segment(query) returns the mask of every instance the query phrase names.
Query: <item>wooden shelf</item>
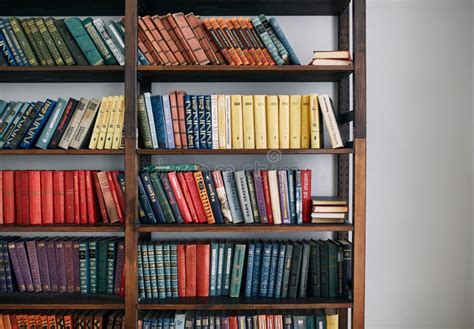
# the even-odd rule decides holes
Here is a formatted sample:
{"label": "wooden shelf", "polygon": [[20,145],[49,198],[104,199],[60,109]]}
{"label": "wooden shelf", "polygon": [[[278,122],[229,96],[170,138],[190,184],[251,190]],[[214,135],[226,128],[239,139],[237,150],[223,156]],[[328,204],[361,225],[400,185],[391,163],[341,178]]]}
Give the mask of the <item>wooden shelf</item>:
{"label": "wooden shelf", "polygon": [[124,15],[125,9],[125,0],[87,0],[77,1],[55,0],[50,0],[39,3],[34,0],[23,0],[21,1],[0,1],[0,11],[3,16],[87,16],[120,16]]}
{"label": "wooden shelf", "polygon": [[0,156],[3,155],[123,155],[125,150],[101,150],[81,149],[77,150],[73,149],[69,149],[65,150],[61,149],[45,149],[47,150],[39,149],[14,149],[10,150],[7,149],[0,150]]}
{"label": "wooden shelf", "polygon": [[124,66],[113,65],[115,66],[40,66],[36,67],[28,66],[23,67],[19,66],[4,66],[0,67],[0,83],[9,82],[56,82],[60,83],[69,82],[124,82]]}
{"label": "wooden shelf", "polygon": [[353,66],[327,66],[323,67],[306,65],[268,66],[245,66],[211,65],[204,66],[196,65],[187,65],[185,66],[139,66],[138,71],[139,76],[153,82],[337,82],[351,74],[354,70]]}
{"label": "wooden shelf", "polygon": [[142,11],[149,14],[184,11],[185,12],[193,12],[202,16],[254,16],[260,13],[264,13],[267,15],[336,15],[342,12],[349,2],[349,0],[298,0],[289,2],[278,0],[255,1],[249,0],[201,0],[197,1],[189,0],[166,0],[162,1],[146,0],[140,0]]}
{"label": "wooden shelf", "polygon": [[191,149],[137,149],[137,154],[144,155],[264,155],[276,153],[291,155],[289,154],[349,154],[353,153],[353,148],[340,148],[338,149],[280,149],[276,150],[266,149],[247,149],[213,150]]}
{"label": "wooden shelf", "polygon": [[137,228],[137,232],[167,232],[190,233],[273,233],[304,232],[349,232],[353,230],[353,226],[348,224],[313,224],[291,225],[279,225],[257,224],[224,224],[220,225],[196,224],[157,224],[155,225],[142,225]]}
{"label": "wooden shelf", "polygon": [[33,310],[37,309],[46,310],[72,309],[76,310],[91,309],[123,309],[124,307],[123,298],[115,295],[92,295],[70,294],[46,293],[15,293],[11,294],[0,294],[0,310],[15,310],[24,309]]}
{"label": "wooden shelf", "polygon": [[201,298],[180,298],[160,300],[145,300],[140,302],[137,307],[142,310],[274,310],[278,309],[283,310],[306,309],[329,308],[352,308],[352,302],[347,299],[309,298],[282,299],[264,298],[249,298],[241,297],[237,298],[225,297],[217,297]]}
{"label": "wooden shelf", "polygon": [[95,225],[85,225],[57,224],[55,225],[0,225],[0,232],[72,232],[85,232],[89,233],[100,232],[124,232],[124,226],[122,225],[109,224]]}

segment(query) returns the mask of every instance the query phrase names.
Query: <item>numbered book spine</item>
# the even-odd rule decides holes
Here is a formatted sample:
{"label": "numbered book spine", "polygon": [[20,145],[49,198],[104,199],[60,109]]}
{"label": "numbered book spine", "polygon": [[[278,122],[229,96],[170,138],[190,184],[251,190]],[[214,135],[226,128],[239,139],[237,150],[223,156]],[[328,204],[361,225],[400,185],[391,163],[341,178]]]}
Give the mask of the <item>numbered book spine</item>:
{"label": "numbered book spine", "polygon": [[54,43],[66,65],[70,66],[76,64],[74,59],[66,44],[56,26],[52,17],[47,17],[49,18],[44,19],[44,23]]}

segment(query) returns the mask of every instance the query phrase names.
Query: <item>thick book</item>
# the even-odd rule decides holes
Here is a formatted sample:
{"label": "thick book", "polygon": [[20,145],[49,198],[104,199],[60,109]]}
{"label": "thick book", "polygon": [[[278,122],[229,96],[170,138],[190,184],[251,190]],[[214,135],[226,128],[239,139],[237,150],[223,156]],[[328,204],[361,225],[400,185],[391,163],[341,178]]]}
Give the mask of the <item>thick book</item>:
{"label": "thick book", "polygon": [[193,221],[190,210],[186,201],[186,199],[177,176],[176,172],[171,172],[166,175],[171,185],[172,190],[178,207],[184,223],[192,223]]}
{"label": "thick book", "polygon": [[274,44],[277,49],[278,53],[283,60],[285,64],[289,64],[290,60],[289,55],[287,50],[275,33],[273,29],[268,20],[264,14],[260,14],[258,17]]}
{"label": "thick book", "polygon": [[215,222],[215,218],[211,206],[208,194],[204,180],[204,178],[201,171],[193,172],[196,183],[196,187],[197,187],[200,199],[205,215],[208,224],[214,224]]}
{"label": "thick book", "polygon": [[198,64],[203,65],[209,64],[210,62],[204,51],[201,46],[194,32],[190,26],[183,13],[181,12],[172,14],[172,16],[175,20],[176,24],[181,32],[184,39],[183,45],[184,44],[185,48],[187,44],[188,49],[192,52]]}
{"label": "thick book", "polygon": [[268,20],[271,26],[273,31],[287,51],[292,64],[297,65],[301,65],[301,63],[296,54],[294,50],[291,46],[276,18],[272,17]]}
{"label": "thick book", "polygon": [[239,95],[231,95],[231,107],[232,141],[232,149],[240,149],[244,148],[243,133],[243,124],[242,101],[242,97]]}
{"label": "thick book", "polygon": [[194,176],[192,172],[184,172],[183,175],[186,182],[186,184],[190,194],[190,198],[194,208],[196,212],[197,220],[200,223],[206,223],[207,221],[206,213],[203,206],[200,196],[199,192]]}
{"label": "thick book", "polygon": [[197,297],[197,282],[196,284],[197,276],[196,265],[197,253],[197,244],[187,244],[186,247],[186,297]]}
{"label": "thick book", "polygon": [[20,21],[15,17],[9,17],[8,20],[15,35],[24,54],[25,55],[28,62],[31,66],[37,66],[40,64],[39,63],[31,46],[22,28],[21,29]]}
{"label": "thick book", "polygon": [[270,269],[272,254],[272,243],[268,242],[265,242],[262,247],[261,273],[260,280],[259,297],[267,297],[269,285],[270,273]]}
{"label": "thick book", "polygon": [[47,123],[46,123],[36,144],[37,148],[47,149],[47,148],[63,114],[67,104],[66,100],[59,98],[57,102],[53,112],[50,116]]}
{"label": "thick book", "polygon": [[272,39],[263,25],[261,21],[258,17],[256,17],[251,19],[251,23],[252,23],[256,31],[260,37],[271,56],[276,63],[276,64],[280,65],[284,65],[285,63],[281,56],[280,55],[277,48],[274,43]]}
{"label": "thick book", "polygon": [[298,285],[300,281],[301,269],[302,260],[303,252],[303,245],[298,242],[293,242],[293,250],[290,275],[288,290],[288,298],[296,298],[298,294]]}
{"label": "thick book", "polygon": [[75,65],[76,63],[74,59],[58,29],[53,18],[49,17],[44,19],[44,23],[54,43],[66,65]]}
{"label": "thick book", "polygon": [[79,47],[86,58],[90,65],[104,65],[104,60],[96,47],[93,42],[87,31],[84,27],[80,19],[76,17],[72,17],[64,20],[64,22]]}
{"label": "thick book", "polygon": [[196,297],[209,297],[210,277],[210,244],[197,244],[196,251]]}
{"label": "thick book", "polygon": [[276,282],[277,268],[279,256],[280,244],[278,243],[272,243],[272,251],[270,265],[270,269],[268,286],[267,297],[272,298],[276,297],[275,296],[275,286]]}
{"label": "thick book", "polygon": [[232,223],[233,221],[232,215],[224,183],[221,171],[213,171],[212,176],[217,196],[220,206],[220,210],[225,224],[226,223]]}
{"label": "thick book", "polygon": [[155,194],[163,214],[163,218],[166,223],[177,223],[175,218],[164,189],[158,174],[153,172],[149,174],[149,175]]}
{"label": "thick book", "polygon": [[234,252],[232,266],[232,272],[230,282],[230,286],[229,297],[239,297],[240,295],[242,277],[243,277],[245,257],[246,248],[246,244],[240,243],[236,243],[234,247]]}
{"label": "thick book", "polygon": [[235,180],[233,171],[223,171],[222,176],[225,188],[225,191],[228,198],[228,201],[233,223],[244,223],[244,218],[242,212]]}
{"label": "thick book", "polygon": [[[197,212],[194,206],[193,197],[192,199],[191,194],[188,187],[188,184],[185,177],[184,178],[184,173],[180,172],[177,173],[177,174],[180,186],[189,209],[193,223],[199,223]],[[196,197],[198,197],[197,194]]]}
{"label": "thick book", "polygon": [[50,53],[52,58],[53,58],[55,64],[59,66],[63,66],[66,64],[65,63],[61,56],[59,51],[56,46],[44,22],[43,18],[39,17],[34,19],[34,21]]}
{"label": "thick book", "polygon": [[80,121],[79,125],[69,146],[74,149],[79,149],[85,147],[89,144],[89,139],[91,136],[94,126],[94,120],[97,117],[96,123],[99,119],[97,115],[101,102],[96,99],[92,99],[88,102],[84,113]]}

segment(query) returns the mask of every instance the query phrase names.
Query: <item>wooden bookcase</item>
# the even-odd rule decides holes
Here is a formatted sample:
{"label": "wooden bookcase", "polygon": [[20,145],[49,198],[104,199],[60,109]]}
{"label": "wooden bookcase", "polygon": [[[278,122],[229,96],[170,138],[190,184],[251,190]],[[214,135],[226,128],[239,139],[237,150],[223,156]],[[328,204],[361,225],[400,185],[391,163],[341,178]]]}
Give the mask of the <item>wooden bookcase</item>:
{"label": "wooden bookcase", "polygon": [[[101,225],[89,226],[56,225],[43,227],[23,226],[0,226],[0,233],[27,232],[124,232],[126,251],[125,271],[126,275],[125,299],[114,296],[40,295],[18,294],[0,296],[0,310],[37,309],[125,309],[127,328],[135,328],[139,310],[163,310],[192,309],[215,310],[254,310],[338,308],[340,316],[340,328],[364,329],[365,279],[366,186],[366,0],[304,0],[292,1],[268,0],[264,1],[240,0],[84,0],[79,2],[59,0],[39,4],[34,0],[0,2],[0,12],[5,16],[86,16],[124,16],[126,28],[126,66],[76,67],[0,67],[0,83],[29,82],[124,82],[125,88],[126,111],[125,150],[0,150],[0,156],[19,155],[51,156],[56,155],[113,155],[123,157],[126,176],[126,226]],[[267,150],[143,150],[137,148],[137,135],[136,102],[139,92],[150,91],[152,82],[332,82],[338,85],[338,106],[344,138],[348,147],[341,149],[299,150],[280,150],[289,156],[304,154],[322,154],[338,158],[338,193],[340,197],[351,198],[352,225],[285,225],[279,226],[257,225],[137,225],[137,176],[139,164],[149,162],[152,155],[199,155],[266,154]],[[351,237],[353,242],[353,300],[318,298],[283,299],[214,297],[210,298],[190,298],[138,303],[137,279],[137,243],[140,236],[149,237],[152,232],[170,232],[186,234],[194,232],[249,232],[263,234],[269,233],[308,232],[332,232],[339,238]],[[203,16],[234,15],[293,15],[336,16],[338,21],[337,38],[340,50],[352,48],[355,65],[346,67],[282,66],[265,67],[205,66],[137,66],[137,15],[177,11],[194,12]]]}

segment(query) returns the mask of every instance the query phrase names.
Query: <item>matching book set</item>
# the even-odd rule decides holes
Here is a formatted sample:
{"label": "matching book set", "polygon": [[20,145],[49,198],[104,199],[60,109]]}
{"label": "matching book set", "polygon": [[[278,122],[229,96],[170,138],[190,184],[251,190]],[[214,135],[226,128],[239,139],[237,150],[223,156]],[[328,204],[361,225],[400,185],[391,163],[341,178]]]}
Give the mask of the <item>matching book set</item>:
{"label": "matching book set", "polygon": [[351,296],[351,288],[352,244],[346,240],[263,241],[259,240],[240,241],[232,240],[214,240],[210,242],[202,241],[181,242],[165,241],[143,241],[139,244],[138,275],[139,298],[144,299],[164,299],[168,298],[224,296],[233,298],[244,297],[274,298],[278,299],[316,297],[341,298]]}

